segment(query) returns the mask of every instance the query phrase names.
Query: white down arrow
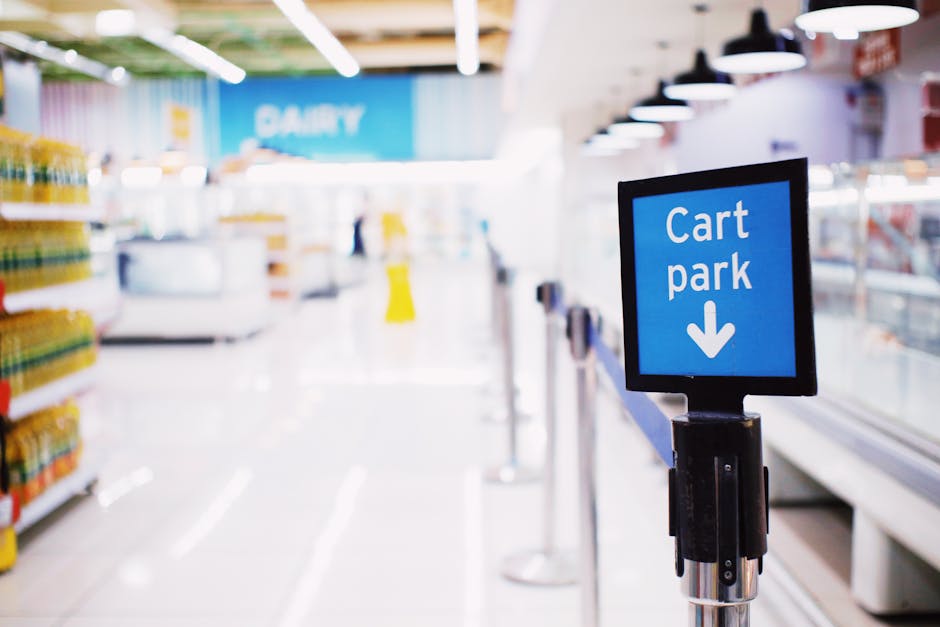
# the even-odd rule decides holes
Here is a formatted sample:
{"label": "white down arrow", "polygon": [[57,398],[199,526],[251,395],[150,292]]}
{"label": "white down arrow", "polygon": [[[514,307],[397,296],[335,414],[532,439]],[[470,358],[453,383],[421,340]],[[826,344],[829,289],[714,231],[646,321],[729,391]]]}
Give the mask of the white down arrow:
{"label": "white down arrow", "polygon": [[725,323],[719,331],[717,327],[717,316],[716,305],[714,301],[710,300],[704,304],[704,331],[692,322],[687,327],[687,333],[709,359],[715,358],[735,333],[735,326],[731,323]]}

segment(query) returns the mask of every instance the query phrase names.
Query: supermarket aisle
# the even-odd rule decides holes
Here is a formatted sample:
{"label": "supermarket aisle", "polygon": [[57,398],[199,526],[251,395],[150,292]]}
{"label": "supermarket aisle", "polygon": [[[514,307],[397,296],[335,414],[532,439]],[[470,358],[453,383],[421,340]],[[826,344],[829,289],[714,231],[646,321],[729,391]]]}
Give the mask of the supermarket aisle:
{"label": "supermarket aisle", "polygon": [[[538,486],[494,487],[480,483],[479,467],[499,459],[504,432],[479,420],[494,403],[479,392],[492,366],[485,347],[487,302],[481,267],[457,264],[418,268],[414,278],[418,323],[394,328],[382,323],[386,296],[380,268],[367,285],[347,292],[337,301],[308,302],[259,338],[233,345],[177,347],[109,347],[101,351],[101,382],[95,404],[102,418],[87,453],[108,447],[96,496],[80,500],[52,521],[25,536],[19,566],[0,580],[0,626],[238,626],[501,627],[511,625],[578,625],[578,589],[547,590],[509,585],[497,576],[499,559],[514,549],[534,547],[539,541]],[[613,624],[682,625],[686,608],[671,570],[672,545],[665,535],[664,474],[610,404],[602,402],[600,433],[603,605]],[[542,323],[520,280],[518,302],[522,383],[538,381]],[[563,541],[574,544],[572,415],[562,410]],[[561,407],[572,408],[568,360],[562,358]],[[537,462],[538,428],[526,429],[527,457]],[[524,403],[538,408],[537,395],[523,394]]]}

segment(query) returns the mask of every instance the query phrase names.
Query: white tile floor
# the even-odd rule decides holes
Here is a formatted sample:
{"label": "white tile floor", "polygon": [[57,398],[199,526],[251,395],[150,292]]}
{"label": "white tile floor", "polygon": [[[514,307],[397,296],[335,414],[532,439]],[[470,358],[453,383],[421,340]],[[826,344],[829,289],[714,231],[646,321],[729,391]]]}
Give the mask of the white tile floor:
{"label": "white tile floor", "polygon": [[[440,627],[579,626],[579,588],[543,589],[509,584],[498,575],[500,559],[514,551],[539,545],[539,485],[495,486],[482,483],[479,470],[504,455],[504,428],[480,420],[497,403],[480,391],[494,370],[486,320],[488,299],[481,266],[457,263],[418,267],[412,276],[419,320],[410,326],[387,326],[383,321],[387,290],[379,267],[365,286],[345,291],[339,300],[307,302],[258,338],[230,345],[178,347],[108,347],[101,351],[101,384],[89,405],[100,414],[87,454],[106,453],[96,497],[84,498],[24,537],[17,569],[0,578],[0,627],[275,626]],[[683,625],[687,607],[672,571],[672,543],[666,534],[665,473],[607,396],[599,402],[599,496],[601,552],[601,600],[604,625]],[[561,504],[560,537],[571,548],[576,541],[573,370],[562,345],[559,383]],[[542,318],[527,281],[519,280],[517,306],[521,403],[541,413]],[[525,428],[523,458],[537,465],[542,432],[536,419]],[[755,606],[755,625],[775,625],[773,606],[761,599]]]}

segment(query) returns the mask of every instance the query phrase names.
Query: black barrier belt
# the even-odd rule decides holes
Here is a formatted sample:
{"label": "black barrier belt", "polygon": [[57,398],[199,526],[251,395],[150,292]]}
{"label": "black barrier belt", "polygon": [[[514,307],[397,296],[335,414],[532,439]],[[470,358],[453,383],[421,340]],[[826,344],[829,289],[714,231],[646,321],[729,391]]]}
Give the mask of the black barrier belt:
{"label": "black barrier belt", "polygon": [[671,421],[649,397],[646,393],[629,391],[626,389],[625,372],[615,354],[597,335],[592,334],[592,343],[600,362],[610,378],[625,409],[631,416],[664,463],[670,468],[674,465],[673,460],[671,430]]}

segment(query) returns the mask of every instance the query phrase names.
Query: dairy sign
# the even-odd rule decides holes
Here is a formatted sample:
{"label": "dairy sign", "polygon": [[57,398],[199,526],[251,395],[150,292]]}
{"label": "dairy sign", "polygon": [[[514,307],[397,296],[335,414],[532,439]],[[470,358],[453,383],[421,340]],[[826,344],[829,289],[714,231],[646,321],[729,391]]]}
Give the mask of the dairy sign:
{"label": "dairy sign", "polygon": [[238,154],[254,147],[270,148],[286,154],[327,161],[360,160],[406,160],[414,157],[413,125],[413,80],[405,75],[347,79],[328,77],[274,78],[249,79],[237,85],[221,84],[219,99],[222,156]]}
{"label": "dairy sign", "polygon": [[619,199],[627,388],[635,390],[704,393],[725,390],[738,397],[748,393],[803,395],[815,393],[816,386],[807,221],[807,161],[793,160],[619,183]]}

